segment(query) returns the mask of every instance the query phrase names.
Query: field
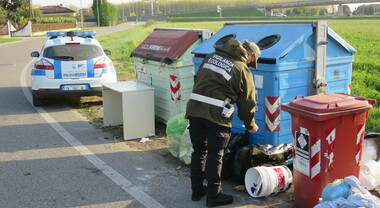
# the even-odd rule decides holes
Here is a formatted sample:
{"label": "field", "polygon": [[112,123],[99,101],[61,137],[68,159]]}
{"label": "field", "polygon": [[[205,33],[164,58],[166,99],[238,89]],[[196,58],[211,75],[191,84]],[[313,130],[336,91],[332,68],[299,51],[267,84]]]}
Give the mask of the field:
{"label": "field", "polygon": [[[353,67],[352,94],[374,99],[380,102],[380,26],[380,20],[329,20],[328,25],[357,50]],[[224,22],[197,22],[175,23],[159,22],[151,26],[142,26],[129,30],[105,36],[98,37],[102,45],[106,48],[111,50],[113,54],[110,56],[114,63],[118,72],[119,81],[126,80],[135,80],[135,75],[133,63],[130,57],[131,53],[136,47],[142,41],[152,32],[154,28],[166,27],[173,28],[195,28],[210,29],[215,32],[223,27]],[[380,132],[380,110],[377,106],[370,111],[367,123],[367,132]]]}

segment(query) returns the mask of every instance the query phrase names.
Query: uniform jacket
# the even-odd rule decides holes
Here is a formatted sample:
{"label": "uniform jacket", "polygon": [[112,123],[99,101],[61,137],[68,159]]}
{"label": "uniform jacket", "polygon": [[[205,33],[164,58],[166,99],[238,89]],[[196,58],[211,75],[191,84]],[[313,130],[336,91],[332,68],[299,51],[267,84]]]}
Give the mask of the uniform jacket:
{"label": "uniform jacket", "polygon": [[[195,93],[224,101],[227,97],[231,99],[231,104],[237,103],[238,111],[238,117],[244,121],[245,126],[248,130],[252,129],[255,123],[254,116],[256,108],[256,92],[253,79],[253,76],[247,65],[247,53],[238,40],[232,39],[228,43],[216,47],[216,52],[206,56],[198,72],[194,77],[194,82],[193,93]],[[200,117],[222,126],[232,127],[232,116],[228,118],[221,116],[222,108],[205,103],[190,99],[187,105],[186,114],[186,118],[191,117]],[[224,76],[211,69],[222,68],[225,72]]]}

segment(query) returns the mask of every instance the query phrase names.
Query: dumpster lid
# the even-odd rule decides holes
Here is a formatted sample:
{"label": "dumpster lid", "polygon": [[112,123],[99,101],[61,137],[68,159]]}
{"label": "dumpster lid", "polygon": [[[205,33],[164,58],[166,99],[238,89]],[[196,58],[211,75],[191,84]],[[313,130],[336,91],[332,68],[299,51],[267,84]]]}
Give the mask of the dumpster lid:
{"label": "dumpster lid", "polygon": [[[226,23],[222,29],[221,29],[211,37],[203,42],[202,44],[192,51],[193,54],[198,55],[206,55],[215,52],[214,45],[218,40],[232,35],[241,42],[242,42],[246,39],[259,45],[262,50],[262,52],[258,62],[263,63],[274,63],[279,59],[283,58],[298,46],[306,41],[314,32],[313,28],[314,22],[258,22],[256,23]],[[336,33],[330,28],[328,28],[328,36],[330,37],[340,45],[347,51],[354,54],[357,51],[345,41]]]}
{"label": "dumpster lid", "polygon": [[177,59],[183,55],[188,49],[199,37],[198,32],[191,30],[164,30],[156,29],[138,46],[135,49],[130,56],[133,56],[155,61],[163,62],[169,64],[173,63],[173,60]]}
{"label": "dumpster lid", "polygon": [[288,104],[292,107],[306,111],[318,113],[327,113],[334,112],[343,111],[360,108],[370,108],[377,102],[374,100],[341,93],[331,93],[329,94],[323,94],[310,96],[300,99],[293,100]]}

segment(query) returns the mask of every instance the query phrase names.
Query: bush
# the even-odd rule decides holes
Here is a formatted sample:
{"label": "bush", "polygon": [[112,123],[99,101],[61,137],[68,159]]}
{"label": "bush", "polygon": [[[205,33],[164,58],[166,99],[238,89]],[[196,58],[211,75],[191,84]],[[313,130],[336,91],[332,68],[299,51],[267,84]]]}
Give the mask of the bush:
{"label": "bush", "polygon": [[47,23],[63,23],[72,22],[76,22],[76,21],[75,17],[69,16],[65,17],[38,17],[31,19],[32,23],[40,24]]}
{"label": "bush", "polygon": [[157,21],[152,19],[149,19],[145,24],[146,27],[149,27],[157,23]]}

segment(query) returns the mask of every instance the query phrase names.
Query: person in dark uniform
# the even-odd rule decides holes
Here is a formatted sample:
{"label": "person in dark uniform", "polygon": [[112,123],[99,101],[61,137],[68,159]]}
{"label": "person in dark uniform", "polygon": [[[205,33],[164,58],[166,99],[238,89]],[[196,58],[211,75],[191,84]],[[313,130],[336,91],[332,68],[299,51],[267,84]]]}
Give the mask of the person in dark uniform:
{"label": "person in dark uniform", "polygon": [[[191,160],[191,178],[192,200],[197,201],[207,194],[206,205],[210,207],[229,204],[233,202],[233,196],[221,194],[221,173],[223,160],[224,150],[227,146],[231,135],[233,105],[236,104],[238,108],[238,117],[244,121],[245,127],[249,133],[253,133],[257,131],[258,127],[255,122],[254,117],[256,109],[256,92],[252,74],[248,67],[257,68],[257,60],[261,54],[259,47],[255,44],[246,40],[241,44],[237,39],[231,39],[227,43],[215,47],[215,52],[206,56],[198,72],[194,77],[194,86],[189,100],[187,104],[186,117],[189,121],[189,131],[194,150]],[[205,179],[207,180],[207,186],[202,185]]]}

